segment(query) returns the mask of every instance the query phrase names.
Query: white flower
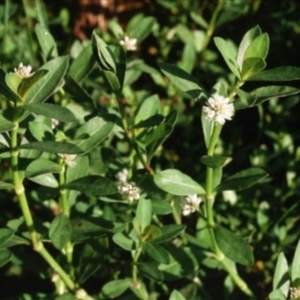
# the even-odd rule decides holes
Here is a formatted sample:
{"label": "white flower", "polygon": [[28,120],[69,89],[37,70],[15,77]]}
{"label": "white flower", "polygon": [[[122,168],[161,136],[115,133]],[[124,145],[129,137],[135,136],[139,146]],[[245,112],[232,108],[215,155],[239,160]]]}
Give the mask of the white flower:
{"label": "white flower", "polygon": [[74,167],[76,164],[75,160],[77,157],[77,155],[71,154],[58,154],[59,157],[63,160],[66,165],[70,167]]}
{"label": "white flower", "polygon": [[127,182],[119,182],[118,185],[119,192],[127,199],[130,201],[128,202],[132,202],[135,200],[139,200],[140,196],[140,190],[133,181],[129,183]]}
{"label": "white flower", "polygon": [[51,121],[51,128],[54,129],[59,125],[59,120],[52,118]]}
{"label": "white flower", "polygon": [[26,66],[23,65],[23,63],[20,63],[18,67],[19,68],[14,68],[14,72],[16,73],[23,78],[27,78],[32,76],[35,73],[31,73],[32,69],[32,67],[30,65]]}
{"label": "white flower", "polygon": [[299,296],[300,298],[300,292],[299,288],[293,287],[291,287],[290,290],[290,298],[293,299],[298,299]]}
{"label": "white flower", "polygon": [[123,169],[123,170],[117,173],[116,175],[116,179],[117,179],[119,183],[126,183],[128,179],[128,171],[127,169]]}
{"label": "white flower", "polygon": [[127,36],[125,36],[123,40],[120,41],[120,45],[124,46],[124,48],[128,51],[133,51],[137,50],[137,39],[135,38],[130,38]]}
{"label": "white flower", "polygon": [[221,124],[222,126],[225,122],[225,120],[231,120],[234,113],[234,107],[229,98],[226,98],[220,95],[214,95],[210,97],[206,103],[206,106],[203,107],[203,111],[206,116],[206,118],[210,121]]}
{"label": "white flower", "polygon": [[187,216],[194,212],[198,209],[200,204],[202,200],[202,199],[195,194],[193,194],[185,197],[183,202],[182,205],[182,212],[183,216]]}

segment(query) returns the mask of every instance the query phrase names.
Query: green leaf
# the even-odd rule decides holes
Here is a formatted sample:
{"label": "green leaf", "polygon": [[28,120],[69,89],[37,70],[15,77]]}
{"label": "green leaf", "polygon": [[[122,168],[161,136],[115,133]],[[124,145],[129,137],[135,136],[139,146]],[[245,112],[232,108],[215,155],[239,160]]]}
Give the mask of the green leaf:
{"label": "green leaf", "polygon": [[160,235],[161,237],[161,230],[158,226],[154,225],[150,225],[145,228],[145,229],[142,236],[143,241],[149,241],[158,238]]}
{"label": "green leaf", "polygon": [[57,180],[52,173],[45,173],[47,174],[36,175],[38,176],[28,178],[29,180],[41,185],[44,186],[52,188],[57,188],[59,185]]}
{"label": "green leaf", "polygon": [[250,44],[245,52],[243,61],[244,61],[249,58],[260,58],[264,60],[265,60],[269,50],[269,37],[267,33],[263,33],[255,38],[251,44]]}
{"label": "green leaf", "polygon": [[122,88],[121,84],[120,83],[116,74],[111,71],[109,71],[103,70],[102,72],[107,83],[110,87],[113,93],[118,96],[121,94]]}
{"label": "green leaf", "polygon": [[225,165],[231,158],[219,155],[215,155],[213,156],[205,156],[201,157],[201,162],[208,167],[215,169],[215,168],[219,168]]}
{"label": "green leaf", "polygon": [[33,104],[24,105],[23,108],[31,112],[51,118],[55,119],[62,122],[78,122],[78,121],[72,112],[68,109],[64,107],[55,104],[43,103],[31,103]]}
{"label": "green leaf", "polygon": [[45,75],[27,89],[25,93],[22,97],[22,101],[27,104],[38,103],[44,102],[47,99],[54,93],[56,89],[62,82],[62,80],[66,72],[68,67],[68,63],[69,59],[68,56],[63,56],[54,59],[48,62],[41,67],[40,70],[46,70],[47,72]]}
{"label": "green leaf", "polygon": [[287,299],[283,294],[281,291],[282,290],[276,289],[278,290],[273,290],[269,295],[269,300],[287,300]]}
{"label": "green leaf", "polygon": [[139,272],[140,272],[145,276],[156,281],[163,281],[164,278],[162,273],[157,267],[157,265],[149,263],[142,263],[138,262],[137,265]]}
{"label": "green leaf", "polygon": [[278,257],[275,269],[275,271],[273,279],[273,290],[279,289],[285,297],[287,297],[289,292],[290,283],[289,276],[289,268],[287,260],[283,252],[281,252]]}
{"label": "green leaf", "polygon": [[133,126],[133,128],[147,128],[157,126],[161,124],[164,120],[165,119],[163,115],[154,115],[154,116],[147,118],[149,119],[144,120]]}
{"label": "green leaf", "polygon": [[241,90],[238,90],[237,93],[240,97],[234,101],[234,105],[236,110],[243,109],[254,106],[259,105],[268,100],[274,97],[278,97],[277,98],[289,96],[296,94],[300,92],[300,89],[295,87],[285,86],[264,86],[266,87],[261,87],[251,91],[247,93]]}
{"label": "green leaf", "polygon": [[75,219],[70,220],[70,222],[72,229],[72,234],[71,238],[72,242],[76,242],[77,243],[86,241],[94,238],[98,238],[103,236],[107,236],[107,234],[111,232],[113,227],[111,222],[105,220],[99,217],[95,218],[84,215],[81,217],[79,217]]}
{"label": "green leaf", "polygon": [[19,93],[20,97],[23,97],[26,92],[43,77],[48,73],[48,71],[41,69],[33,73],[32,74],[31,76],[27,78],[23,78],[21,82],[18,87],[18,95]]}
{"label": "green leaf", "polygon": [[132,286],[132,282],[131,279],[116,279],[118,280],[113,280],[106,283],[102,288],[100,295],[105,297],[105,299],[112,299],[117,297],[124,293],[128,288]]}
{"label": "green leaf", "polygon": [[75,135],[75,139],[77,139],[76,145],[85,153],[90,151],[104,140],[112,130],[116,119],[115,116],[107,115],[107,119],[102,118],[98,117],[95,117],[91,119],[84,124],[76,131]]}
{"label": "green leaf", "polygon": [[207,150],[209,147],[210,140],[214,126],[214,122],[209,121],[203,111],[203,109],[202,107],[201,118],[202,127],[204,138],[205,143]]}
{"label": "green leaf", "polygon": [[227,65],[232,72],[236,77],[240,79],[241,78],[236,59],[237,53],[237,52],[232,43],[223,39],[219,37],[215,37],[214,40],[215,43],[218,49],[222,55]]}
{"label": "green leaf", "polygon": [[1,181],[0,182],[0,189],[13,189],[14,187],[14,185],[12,184]]}
{"label": "green leaf", "polygon": [[47,173],[58,173],[62,171],[62,166],[49,160],[42,158],[38,158],[40,159],[35,160],[28,165],[25,172],[25,177],[27,177],[27,178],[36,176]]}
{"label": "green leaf", "polygon": [[300,240],[299,240],[295,251],[294,254],[291,269],[291,278],[293,283],[295,283],[296,279],[298,281],[300,281]]}
{"label": "green leaf", "polygon": [[[23,79],[22,78],[19,74],[15,73],[7,73],[5,76],[5,80],[6,84],[11,91],[16,95],[18,95],[18,90],[21,83]],[[18,96],[16,96],[17,100],[18,100],[21,98]],[[14,99],[10,99],[8,100],[12,100]]]}
{"label": "green leaf", "polygon": [[237,61],[239,68],[239,70],[243,70],[242,69],[244,58],[245,53],[248,48],[255,38],[261,35],[261,30],[259,26],[257,24],[256,26],[252,28],[248,31],[246,33],[243,37],[243,38],[239,46],[237,57]]}
{"label": "green leaf", "polygon": [[123,88],[125,75],[126,67],[126,55],[124,49],[121,45],[115,45],[117,46],[113,46],[111,50],[116,64],[116,75],[120,86],[120,90],[118,91],[120,94]]}
{"label": "green leaf", "polygon": [[147,137],[145,140],[145,143],[147,146],[148,162],[154,156],[157,150],[172,132],[174,127],[171,125],[167,123],[167,121],[164,123],[159,125],[153,130],[151,132]]}
{"label": "green leaf", "polygon": [[99,66],[102,71],[110,71],[116,74],[116,63],[111,52],[111,50],[105,42],[97,35],[95,31],[94,31],[92,35],[92,48],[94,55],[95,56]]}
{"label": "green leaf", "polygon": [[76,298],[73,294],[69,293],[64,293],[66,294],[60,295],[55,297],[55,300],[77,300],[77,296]]}
{"label": "green leaf", "polygon": [[0,247],[6,246],[5,245],[6,243],[13,238],[14,234],[15,234],[14,230],[13,230],[9,228],[1,228],[0,231]]}
{"label": "green leaf", "polygon": [[169,300],[186,300],[179,291],[175,290],[173,290],[170,296]]}
{"label": "green leaf", "polygon": [[6,75],[7,75],[10,73],[6,74],[0,67],[0,94],[4,96],[4,97],[10,101],[12,101],[17,102],[20,98],[17,94],[13,92],[7,84],[6,81]]}
{"label": "green leaf", "polygon": [[78,82],[82,81],[91,71],[93,68],[95,64],[95,59],[93,53],[92,46],[93,45],[89,42],[75,59],[71,65],[69,69],[69,74],[72,78],[73,79]]}
{"label": "green leaf", "polygon": [[49,58],[58,56],[58,52],[57,50],[55,41],[53,37],[49,31],[48,28],[38,23],[35,27],[35,32],[37,36],[39,44],[42,50],[42,54],[44,61],[47,61],[48,59]]}
{"label": "green leaf", "polygon": [[254,261],[253,253],[251,247],[247,244],[243,238],[226,229],[219,226],[214,229],[216,241],[219,247],[224,254],[230,259],[234,261],[243,265],[253,265]]}
{"label": "green leaf", "polygon": [[29,132],[30,132],[32,136],[37,140],[35,141],[42,141],[53,137],[53,134],[50,126],[50,122],[49,121],[47,125],[45,118],[44,117],[41,121],[41,118],[35,118],[34,120],[29,122],[28,125]]}
{"label": "green leaf", "polygon": [[237,191],[249,188],[255,184],[268,176],[268,175],[264,170],[257,168],[250,168],[245,170],[244,170],[237,173],[229,177],[223,182],[218,186],[216,188],[217,191],[229,190],[233,190]]}
{"label": "green leaf", "polygon": [[64,90],[71,95],[73,100],[81,103],[85,102],[90,103],[94,103],[94,102],[92,98],[84,88],[74,79],[70,76],[68,74],[65,78],[65,83]]}
{"label": "green leaf", "polygon": [[272,69],[266,70],[255,75],[254,75],[247,79],[247,81],[290,81],[299,80],[300,78],[300,68],[291,66],[283,66],[281,67],[274,68]]}
{"label": "green leaf", "polygon": [[26,239],[22,237],[14,235],[11,239],[7,241],[8,242],[4,244],[5,248],[12,247],[18,245],[23,245],[30,246],[31,244],[30,240],[28,239]]}
{"label": "green leaf", "polygon": [[159,263],[168,264],[169,262],[169,255],[167,251],[161,246],[157,244],[149,242],[147,242],[143,244],[143,248],[150,257]]}
{"label": "green leaf", "polygon": [[143,40],[152,32],[154,24],[156,23],[156,19],[154,17],[150,16],[145,17],[143,14],[137,16],[138,20],[135,21],[135,23],[138,22],[138,24],[137,26],[133,26],[133,24],[129,24],[129,26],[127,28],[127,32],[130,38],[135,38],[140,42]]}
{"label": "green leaf", "polygon": [[186,226],[184,225],[166,225],[162,227],[160,236],[152,240],[153,243],[158,243],[156,244],[167,242],[173,239],[180,234],[186,229]]}
{"label": "green leaf", "polygon": [[66,142],[49,141],[45,141],[43,142],[33,142],[20,145],[21,150],[22,149],[30,149],[39,150],[44,152],[60,154],[81,154],[82,152],[76,145]]}
{"label": "green leaf", "polygon": [[53,244],[57,249],[61,250],[66,244],[70,240],[72,233],[72,229],[69,218],[65,215],[60,215],[55,218],[52,222],[49,229],[49,236]]}
{"label": "green leaf", "polygon": [[161,107],[160,100],[157,94],[155,94],[145,99],[141,104],[137,113],[135,117],[135,127],[137,127],[139,123],[144,121],[148,119],[161,113]]}
{"label": "green leaf", "polygon": [[85,193],[91,194],[97,196],[101,196],[113,194],[118,192],[118,189],[115,183],[109,179],[101,176],[91,175],[87,176],[77,179],[66,184],[65,188],[68,189],[80,191],[80,192]]}
{"label": "green leaf", "polygon": [[259,58],[252,58],[252,57],[246,59],[243,64],[241,74],[241,80],[246,81],[252,76],[262,71],[266,67],[266,63],[263,59]]}
{"label": "green leaf", "polygon": [[156,174],[153,176],[155,184],[161,189],[170,194],[179,196],[183,196],[195,194],[205,194],[204,189],[196,182],[191,178],[183,173],[175,169],[169,169]]}
{"label": "green leaf", "polygon": [[13,255],[8,249],[4,248],[0,248],[0,267],[1,267],[8,263],[11,259]]}
{"label": "green leaf", "polygon": [[151,200],[152,206],[153,214],[162,215],[170,214],[172,212],[172,208],[170,204],[171,203],[165,202],[167,201],[157,200]]}
{"label": "green leaf", "polygon": [[165,63],[159,63],[158,65],[162,72],[169,78],[171,82],[177,86],[180,89],[187,94],[193,99],[198,99],[202,97],[203,96],[206,98],[207,93],[197,82],[191,75],[179,68],[173,65]]}
{"label": "green leaf", "polygon": [[152,215],[152,211],[151,200],[145,199],[140,199],[138,202],[137,208],[136,211],[136,217],[141,227],[141,231],[143,234],[144,229],[149,225],[151,224]]}
{"label": "green leaf", "polygon": [[127,251],[131,251],[133,248],[133,240],[132,240],[127,237],[121,232],[116,232],[118,233],[114,234],[112,238],[115,243],[119,246]]}

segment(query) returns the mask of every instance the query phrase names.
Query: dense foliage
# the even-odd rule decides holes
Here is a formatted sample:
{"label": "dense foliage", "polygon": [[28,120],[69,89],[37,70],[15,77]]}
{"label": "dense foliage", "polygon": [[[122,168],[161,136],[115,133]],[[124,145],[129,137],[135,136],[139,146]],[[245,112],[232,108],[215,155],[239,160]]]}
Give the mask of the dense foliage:
{"label": "dense foliage", "polygon": [[295,1],[185,0],[152,0],[131,11],[129,3],[126,16],[114,13],[108,8],[93,11],[94,15],[110,12],[103,20],[102,25],[83,28],[81,35],[76,34],[76,16],[74,1],[61,1],[57,3],[39,0],[5,1],[0,5],[0,190],[0,299],[168,299],[172,300],[223,299],[300,299],[300,289],[299,198],[299,92],[300,4]]}

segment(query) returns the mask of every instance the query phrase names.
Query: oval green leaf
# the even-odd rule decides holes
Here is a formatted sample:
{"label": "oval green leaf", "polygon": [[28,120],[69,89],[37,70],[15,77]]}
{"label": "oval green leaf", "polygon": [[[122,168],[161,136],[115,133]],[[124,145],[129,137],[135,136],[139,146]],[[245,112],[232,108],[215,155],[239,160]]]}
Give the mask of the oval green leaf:
{"label": "oval green leaf", "polygon": [[252,250],[249,244],[247,244],[243,238],[224,228],[219,226],[215,228],[214,227],[215,237],[218,245],[222,252],[230,259],[234,261],[243,265],[252,265],[254,262],[254,258]]}
{"label": "oval green leaf", "polygon": [[147,242],[143,244],[143,248],[150,257],[159,263],[166,264],[170,263],[168,262],[170,261],[168,252],[161,246],[160,245],[149,242]]}
{"label": "oval green leaf", "polygon": [[232,190],[238,191],[249,188],[250,187],[267,177],[268,175],[264,170],[257,168],[251,168],[244,170],[233,175],[229,177],[223,182],[219,185],[216,188],[217,191]]}
{"label": "oval green leaf", "polygon": [[28,104],[23,106],[23,108],[31,112],[48,117],[48,118],[52,118],[62,122],[78,122],[78,121],[72,112],[68,109],[64,107],[55,104],[43,103],[31,103],[33,104]]}
{"label": "oval green leaf", "polygon": [[53,244],[57,249],[61,250],[66,244],[70,240],[72,233],[72,229],[70,223],[70,221],[68,217],[64,215],[59,215],[61,216],[56,217],[52,222],[49,229],[49,236]]}
{"label": "oval green leaf", "polygon": [[91,194],[96,196],[107,195],[113,194],[118,192],[118,189],[115,183],[109,179],[101,176],[91,175],[92,176],[87,176],[77,179],[66,184],[65,188],[67,189],[81,191],[79,192]]}
{"label": "oval green leaf", "polygon": [[175,169],[169,169],[156,174],[153,176],[155,184],[161,189],[168,193],[173,195],[184,196],[194,194],[205,194],[205,192],[201,185],[200,185],[187,175]]}
{"label": "oval green leaf", "polygon": [[48,173],[57,173],[61,172],[62,168],[60,165],[49,160],[42,158],[40,158],[30,163],[27,167],[25,173],[25,177],[27,177],[27,178],[36,176]]}

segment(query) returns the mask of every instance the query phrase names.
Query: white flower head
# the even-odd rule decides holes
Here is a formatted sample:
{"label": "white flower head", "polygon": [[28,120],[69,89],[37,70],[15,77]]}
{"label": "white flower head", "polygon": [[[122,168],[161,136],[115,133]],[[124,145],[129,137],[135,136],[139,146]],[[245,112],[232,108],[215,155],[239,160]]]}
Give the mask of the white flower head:
{"label": "white flower head", "polygon": [[76,164],[75,160],[77,157],[77,155],[71,154],[58,154],[59,157],[63,160],[66,165],[70,167],[74,167]]}
{"label": "white flower head", "polygon": [[189,195],[185,197],[183,202],[182,205],[182,214],[183,216],[187,216],[194,212],[198,209],[200,204],[202,200],[202,199],[195,194],[191,195]]}
{"label": "white flower head", "polygon": [[127,36],[125,36],[123,40],[120,41],[120,45],[121,45],[128,51],[136,51],[137,49],[137,39],[135,38],[130,38]]}
{"label": "white flower head", "polygon": [[290,290],[290,299],[298,299],[300,296],[300,292],[299,288],[293,287],[291,287]]}
{"label": "white flower head", "polygon": [[51,121],[51,128],[54,129],[59,125],[59,120],[52,118]]}
{"label": "white flower head", "polygon": [[224,124],[226,120],[231,120],[233,115],[234,115],[234,107],[232,103],[230,103],[230,99],[222,96],[220,95],[213,95],[207,100],[206,104],[207,105],[203,107],[203,111],[209,121],[221,124],[222,125]]}
{"label": "white flower head", "polygon": [[123,197],[127,199],[129,202],[133,202],[135,200],[139,200],[140,198],[140,189],[136,185],[134,182],[119,182],[118,185],[119,192],[123,195]]}
{"label": "white flower head", "polygon": [[17,73],[20,77],[25,78],[31,77],[34,73],[31,73],[32,69],[32,67],[30,65],[26,66],[23,65],[23,63],[20,63],[18,67],[19,68],[14,68],[14,72]]}
{"label": "white flower head", "polygon": [[124,169],[122,170],[116,174],[116,178],[119,183],[126,183],[128,179],[128,170],[126,169]]}

